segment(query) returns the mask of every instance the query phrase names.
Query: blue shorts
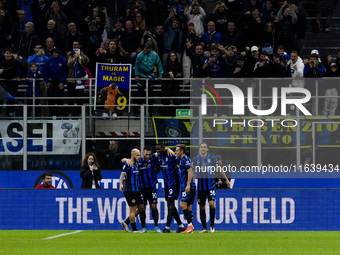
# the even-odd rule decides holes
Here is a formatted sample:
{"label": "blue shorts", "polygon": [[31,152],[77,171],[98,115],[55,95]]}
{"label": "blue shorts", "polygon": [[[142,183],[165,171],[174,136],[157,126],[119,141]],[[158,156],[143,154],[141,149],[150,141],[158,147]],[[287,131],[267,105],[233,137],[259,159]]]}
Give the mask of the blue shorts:
{"label": "blue shorts", "polygon": [[170,199],[175,200],[177,200],[179,195],[179,186],[175,186],[173,187],[166,187],[164,188],[165,192],[165,196],[166,200]]}
{"label": "blue shorts", "polygon": [[186,193],[185,190],[182,190],[181,193],[181,202],[186,202],[188,206],[189,205],[193,204],[195,197],[196,191],[195,187],[194,189],[190,189],[189,193]]}

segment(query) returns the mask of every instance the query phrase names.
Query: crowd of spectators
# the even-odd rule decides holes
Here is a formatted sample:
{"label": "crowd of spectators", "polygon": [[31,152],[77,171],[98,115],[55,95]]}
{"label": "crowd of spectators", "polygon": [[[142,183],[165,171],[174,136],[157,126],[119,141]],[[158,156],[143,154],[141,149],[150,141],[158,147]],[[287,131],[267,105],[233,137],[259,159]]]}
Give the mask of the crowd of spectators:
{"label": "crowd of spectators", "polygon": [[[339,65],[339,59],[333,63],[322,63],[319,55],[302,56],[302,50],[307,24],[306,17],[300,8],[298,0],[279,1],[275,0],[156,0],[70,0],[0,0],[0,78],[10,79],[17,78],[44,78],[34,89],[29,83],[26,96],[32,96],[33,91],[38,96],[58,97],[52,103],[41,99],[40,104],[63,104],[62,96],[74,97],[83,96],[84,86],[81,81],[68,82],[67,78],[81,78],[91,73],[95,74],[96,62],[107,63],[135,63],[137,55],[142,52],[146,44],[151,45],[152,52],[156,53],[161,61],[165,76],[170,78],[235,77],[319,77],[327,76],[338,77],[339,71],[330,72]],[[162,95],[177,96],[179,83],[164,83]],[[5,83],[6,88],[14,97],[19,96],[16,80]],[[41,115],[60,115],[61,108],[56,108],[42,111]],[[67,102],[72,105],[83,102],[72,99]],[[292,86],[304,86],[304,83],[296,81]],[[175,100],[167,100],[165,104],[176,104]],[[154,80],[158,73],[149,75]],[[316,61],[309,61],[309,57],[316,58]],[[73,112],[69,115],[76,115],[80,112]],[[67,82],[67,95],[64,88]]]}

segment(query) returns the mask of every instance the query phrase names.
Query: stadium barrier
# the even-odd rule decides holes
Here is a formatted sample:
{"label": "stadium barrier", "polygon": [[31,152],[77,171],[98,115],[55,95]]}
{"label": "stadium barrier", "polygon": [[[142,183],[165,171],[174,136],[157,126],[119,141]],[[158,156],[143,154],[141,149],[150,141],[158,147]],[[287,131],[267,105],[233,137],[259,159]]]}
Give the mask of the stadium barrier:
{"label": "stadium barrier", "polygon": [[[215,227],[218,231],[241,230],[254,231],[252,230],[291,231],[303,230],[314,231],[340,231],[340,189],[305,189],[301,190],[273,189],[245,190],[222,190],[218,192],[216,202],[216,216]],[[94,190],[65,190],[61,189],[51,190],[42,190],[2,189],[0,200],[0,229],[7,230],[41,230],[45,229],[56,230],[122,230],[120,222],[127,217],[129,209],[122,192],[108,189]],[[161,228],[165,226],[167,212],[163,189],[158,191],[158,208],[160,212],[159,223]],[[201,229],[199,209],[195,200],[193,207],[195,229]],[[148,230],[153,230],[153,221],[148,208],[146,221]],[[181,220],[185,222],[183,214],[179,208]],[[178,225],[173,222],[172,229],[176,229]],[[139,219],[136,224],[140,228]]]}

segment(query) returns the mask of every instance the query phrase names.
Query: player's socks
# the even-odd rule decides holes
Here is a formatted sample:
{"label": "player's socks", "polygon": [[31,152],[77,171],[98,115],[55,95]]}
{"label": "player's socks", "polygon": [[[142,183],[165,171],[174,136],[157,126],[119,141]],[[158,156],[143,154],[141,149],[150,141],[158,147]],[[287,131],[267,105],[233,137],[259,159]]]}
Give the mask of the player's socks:
{"label": "player's socks", "polygon": [[206,222],[206,215],[205,208],[204,210],[200,210],[200,218],[202,225],[203,229],[207,229]]}
{"label": "player's socks", "polygon": [[173,209],[172,208],[168,208],[167,222],[166,226],[170,226],[171,224],[172,219],[173,215]]}
{"label": "player's socks", "polygon": [[182,223],[180,226],[179,224],[179,228],[184,228],[184,225]]}
{"label": "player's socks", "polygon": [[183,212],[186,219],[189,225],[192,223],[192,219],[190,211],[187,209],[186,208]]}
{"label": "player's socks", "polygon": [[129,217],[126,217],[128,218],[124,221],[128,226],[130,222],[130,221]]}
{"label": "player's socks", "polygon": [[154,222],[154,226],[158,226],[159,214],[158,210],[157,209],[153,211],[152,210],[152,215]]}
{"label": "player's socks", "polygon": [[215,208],[210,208],[210,218],[211,226],[214,226],[215,216]]}
{"label": "player's socks", "polygon": [[190,211],[192,220],[192,223],[194,218],[193,212],[194,211]]}
{"label": "player's socks", "polygon": [[172,209],[173,211],[173,217],[176,221],[178,225],[181,225],[182,223],[179,216],[177,209],[178,208],[174,208]]}
{"label": "player's socks", "polygon": [[132,229],[133,231],[137,231],[136,224],[136,222],[132,223],[131,222]]}
{"label": "player's socks", "polygon": [[139,215],[142,227],[143,228],[147,227],[146,226],[146,216],[145,211],[144,211],[139,214],[141,215]]}

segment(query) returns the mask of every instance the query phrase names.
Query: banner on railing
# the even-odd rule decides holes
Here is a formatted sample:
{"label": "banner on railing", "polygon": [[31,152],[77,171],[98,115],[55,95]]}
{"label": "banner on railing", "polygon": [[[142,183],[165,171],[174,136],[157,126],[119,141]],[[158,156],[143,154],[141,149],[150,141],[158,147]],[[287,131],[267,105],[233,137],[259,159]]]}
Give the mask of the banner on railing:
{"label": "banner on railing", "polygon": [[[296,131],[298,123],[296,119],[288,117],[285,118],[279,117],[257,119],[256,117],[244,117],[242,118],[236,117],[216,118],[208,117],[203,119],[203,138],[229,138],[227,139],[219,139],[209,140],[210,147],[227,148],[257,148],[257,127],[261,127],[261,143],[263,149],[270,148],[296,148]],[[180,117],[176,118],[164,117],[153,117],[153,121],[156,138],[172,138],[168,140],[162,140],[166,145],[171,146],[182,143],[190,146],[190,140],[185,138],[198,138],[195,140],[191,140],[191,144],[197,145],[199,134],[199,118],[186,118]],[[313,122],[315,123],[316,145],[324,147],[340,147],[340,124],[331,121],[339,121],[339,118],[333,117],[324,118],[320,117],[316,118],[308,117],[299,119],[301,134],[300,141],[301,147],[309,147],[312,143],[312,130]],[[317,123],[319,122],[328,122],[326,123]]]}
{"label": "banner on railing", "polygon": [[[273,231],[282,230],[307,230],[312,231],[327,230],[340,231],[340,225],[340,190],[315,190],[311,189],[303,190],[275,190],[228,190],[218,191],[216,197],[216,212],[215,229],[220,231],[229,230],[269,230]],[[120,222],[128,217],[129,208],[122,192],[115,190],[50,190],[39,189],[35,190],[1,190],[0,203],[0,228],[4,230],[11,229],[29,230],[34,229],[87,230],[123,230]],[[158,194],[159,225],[162,229],[166,225],[167,208],[163,189]],[[192,206],[194,218],[193,225],[198,231],[202,228],[200,220],[200,212],[196,199]],[[154,224],[149,207],[147,208],[146,226],[149,231],[153,230]],[[180,217],[184,224],[187,224],[182,211],[177,205]],[[177,229],[177,224],[172,221],[171,230]],[[208,225],[209,223],[209,206],[206,206]],[[138,218],[136,227],[141,228]]]}
{"label": "banner on railing", "polygon": [[[29,120],[27,123],[27,151],[28,155],[60,155],[64,154],[69,155],[79,154],[81,142],[81,120],[38,120],[40,121]],[[0,120],[0,155],[23,155],[23,145],[24,129],[22,120]]]}
{"label": "banner on railing", "polygon": [[126,105],[130,104],[131,86],[131,64],[111,64],[97,63],[96,70],[96,87],[97,85],[95,100],[96,105],[97,109],[109,110],[109,112],[120,111],[127,111]]}

